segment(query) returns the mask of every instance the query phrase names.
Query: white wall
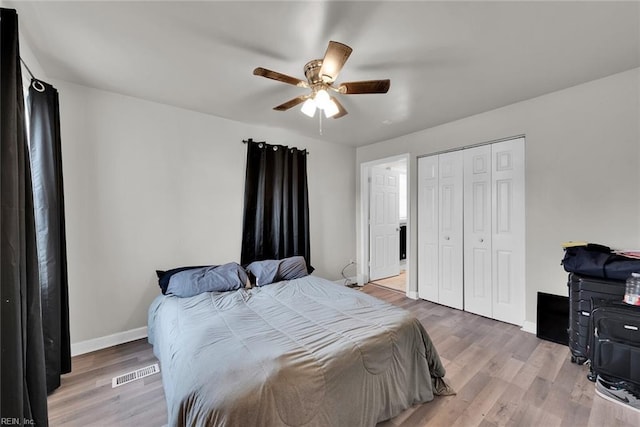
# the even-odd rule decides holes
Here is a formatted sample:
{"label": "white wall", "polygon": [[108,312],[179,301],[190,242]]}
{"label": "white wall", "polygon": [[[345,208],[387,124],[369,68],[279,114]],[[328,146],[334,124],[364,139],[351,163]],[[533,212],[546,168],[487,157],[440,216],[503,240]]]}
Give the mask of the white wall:
{"label": "white wall", "polygon": [[[640,68],[629,71],[412,134],[376,144],[358,148],[356,154],[356,164],[410,152],[409,178],[411,195],[410,291],[417,291],[416,233],[417,227],[416,205],[417,195],[416,157],[458,147],[524,134],[526,157],[526,321],[536,321],[536,300],[538,291],[567,295],[566,274],[560,265],[562,256],[561,243],[568,240],[583,240],[605,244],[617,248],[640,248]],[[357,212],[356,221],[359,240],[361,219]],[[359,174],[357,178],[357,195],[360,188]],[[358,260],[363,258],[358,245]]]}
{"label": "white wall", "polygon": [[309,149],[308,167],[311,231],[311,258],[318,275],[337,280],[343,267],[355,256],[355,219],[350,213],[355,195],[355,149],[318,140],[300,137],[282,130],[247,125],[194,112],[59,81],[54,81],[60,94],[70,302],[71,342],[76,343],[146,326],[148,305],[160,293],[154,271],[183,265],[216,264],[239,260],[241,244],[246,147],[240,140],[250,138]]}
{"label": "white wall", "polygon": [[[20,52],[20,56],[29,69],[34,75],[35,78],[46,81],[46,75],[44,70],[26,40],[23,34],[23,24],[20,18],[20,14],[18,13],[19,46]],[[31,77],[23,64],[21,64],[23,87],[28,88],[31,80]],[[12,9],[1,0],[0,1],[0,7]]]}

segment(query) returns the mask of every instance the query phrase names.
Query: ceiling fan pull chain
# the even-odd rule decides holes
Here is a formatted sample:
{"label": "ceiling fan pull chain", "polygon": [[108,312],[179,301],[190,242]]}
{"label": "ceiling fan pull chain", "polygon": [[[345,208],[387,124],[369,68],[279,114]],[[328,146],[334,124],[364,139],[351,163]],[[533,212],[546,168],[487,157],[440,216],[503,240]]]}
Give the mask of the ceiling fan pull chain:
{"label": "ceiling fan pull chain", "polygon": [[322,135],[323,135],[322,122],[322,115],[323,117],[322,111],[319,111],[318,118],[319,116],[319,134]]}

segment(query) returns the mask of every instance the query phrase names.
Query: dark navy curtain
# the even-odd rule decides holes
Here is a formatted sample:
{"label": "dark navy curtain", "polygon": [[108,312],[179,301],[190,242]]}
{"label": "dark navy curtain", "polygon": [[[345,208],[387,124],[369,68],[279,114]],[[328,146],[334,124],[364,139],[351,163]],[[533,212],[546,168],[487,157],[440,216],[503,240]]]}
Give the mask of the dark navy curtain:
{"label": "dark navy curtain", "polygon": [[37,260],[35,223],[28,149],[25,132],[24,101],[19,59],[18,18],[15,10],[0,8],[0,246],[0,415],[4,424],[47,426],[47,398],[38,267]]}
{"label": "dark navy curtain", "polygon": [[42,312],[47,390],[48,394],[60,386],[60,375],[71,371],[68,294],[63,182],[58,91],[48,83],[33,79],[30,86],[28,99],[30,123],[30,155],[33,186]]}
{"label": "dark navy curtain", "polygon": [[304,256],[309,273],[314,270],[310,262],[309,202],[307,180],[307,151],[280,145],[273,145],[249,140],[247,147],[242,248],[241,262],[244,266],[252,261],[270,259],[281,259],[292,256]]}

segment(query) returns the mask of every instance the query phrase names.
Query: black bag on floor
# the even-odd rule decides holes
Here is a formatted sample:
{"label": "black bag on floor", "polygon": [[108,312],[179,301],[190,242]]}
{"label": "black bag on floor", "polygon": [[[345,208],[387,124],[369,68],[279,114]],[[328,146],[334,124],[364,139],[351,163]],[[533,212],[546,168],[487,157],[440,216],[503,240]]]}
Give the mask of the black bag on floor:
{"label": "black bag on floor", "polygon": [[612,253],[609,247],[596,244],[588,244],[587,246],[569,247],[565,249],[565,253],[562,263],[565,271],[582,275],[617,280],[625,280],[634,272],[640,272],[640,259],[629,258]]}
{"label": "black bag on floor", "polygon": [[595,308],[591,315],[591,330],[593,342],[591,352],[591,370],[590,379],[595,379],[596,375],[619,379],[640,386],[640,307],[626,304],[609,302],[605,305]]}

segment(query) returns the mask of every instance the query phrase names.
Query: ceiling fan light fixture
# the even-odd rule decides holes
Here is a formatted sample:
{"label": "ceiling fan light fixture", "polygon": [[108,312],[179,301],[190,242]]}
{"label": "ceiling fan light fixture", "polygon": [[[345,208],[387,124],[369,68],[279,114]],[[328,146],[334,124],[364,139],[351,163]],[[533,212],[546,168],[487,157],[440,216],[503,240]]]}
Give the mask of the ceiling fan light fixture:
{"label": "ceiling fan light fixture", "polygon": [[326,105],[324,109],[324,113],[326,118],[330,118],[337,114],[339,111],[339,109],[335,102],[331,99],[330,99]]}
{"label": "ceiling fan light fixture", "polygon": [[329,95],[325,89],[322,89],[318,90],[314,98],[315,104],[319,109],[324,110],[329,104],[331,100]]}
{"label": "ceiling fan light fixture", "polygon": [[304,102],[302,107],[301,108],[301,112],[308,116],[308,117],[312,117],[315,115],[316,107],[316,103],[313,99],[309,98]]}

